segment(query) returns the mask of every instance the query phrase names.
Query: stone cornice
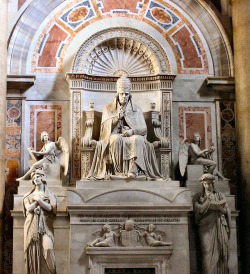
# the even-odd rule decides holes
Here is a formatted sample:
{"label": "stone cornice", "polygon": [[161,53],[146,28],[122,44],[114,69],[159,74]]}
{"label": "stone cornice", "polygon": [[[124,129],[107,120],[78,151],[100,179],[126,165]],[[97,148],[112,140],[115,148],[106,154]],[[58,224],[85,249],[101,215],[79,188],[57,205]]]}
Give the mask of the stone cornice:
{"label": "stone cornice", "polygon": [[30,88],[30,87],[34,85],[36,78],[36,76],[34,75],[7,75],[7,87],[8,93],[10,93],[14,90],[15,91],[20,90],[18,91],[23,92]]}
{"label": "stone cornice", "polygon": [[[66,79],[69,83],[70,80],[84,80],[96,82],[96,81],[101,82],[116,82],[119,78],[120,77],[110,76],[98,76],[90,75],[82,73],[67,73],[66,75]],[[157,74],[159,75],[149,76],[127,77],[130,78],[132,82],[138,82],[165,80],[169,80],[173,81],[175,79],[176,75],[168,74]]]}

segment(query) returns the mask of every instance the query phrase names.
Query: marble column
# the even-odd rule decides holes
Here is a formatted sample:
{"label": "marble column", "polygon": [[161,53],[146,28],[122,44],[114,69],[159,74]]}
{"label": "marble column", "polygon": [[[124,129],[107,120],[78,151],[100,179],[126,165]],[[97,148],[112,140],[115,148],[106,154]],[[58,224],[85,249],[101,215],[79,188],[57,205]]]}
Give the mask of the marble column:
{"label": "marble column", "polygon": [[5,139],[6,135],[5,136],[6,118],[6,100],[7,78],[7,25],[8,19],[7,14],[8,0],[0,0],[0,15],[1,21],[0,44],[0,130],[0,188],[0,271],[2,274],[3,266],[3,209],[5,190],[5,151],[6,143]]}
{"label": "marble column", "polygon": [[250,105],[250,60],[249,62],[250,52],[250,4],[249,0],[232,0],[233,33],[234,41],[234,54],[235,72],[236,96],[237,130],[237,138],[238,142],[240,171],[239,174],[240,178],[240,202],[241,218],[240,235],[244,236],[241,238],[242,250],[242,266],[244,269],[242,273],[250,273],[250,196]]}

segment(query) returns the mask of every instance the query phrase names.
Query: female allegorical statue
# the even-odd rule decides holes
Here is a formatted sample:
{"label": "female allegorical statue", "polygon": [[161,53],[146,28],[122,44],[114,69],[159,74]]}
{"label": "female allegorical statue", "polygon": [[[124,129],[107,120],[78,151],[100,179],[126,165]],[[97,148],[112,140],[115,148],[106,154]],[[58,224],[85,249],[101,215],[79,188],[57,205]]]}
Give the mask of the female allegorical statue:
{"label": "female allegorical statue", "polygon": [[32,174],[32,183],[35,185],[31,191],[24,195],[23,204],[25,218],[24,231],[24,252],[26,271],[27,274],[56,274],[56,268],[54,248],[53,221],[57,211],[57,199],[53,192],[48,189],[44,176],[44,172],[40,169],[36,169]]}
{"label": "female allegorical statue", "polygon": [[195,194],[193,199],[193,203],[195,218],[199,228],[199,233],[201,245],[203,274],[228,274],[228,245],[230,233],[230,211],[224,194],[214,188],[214,178],[212,174],[206,173],[201,176],[200,180],[202,184],[202,192]]}

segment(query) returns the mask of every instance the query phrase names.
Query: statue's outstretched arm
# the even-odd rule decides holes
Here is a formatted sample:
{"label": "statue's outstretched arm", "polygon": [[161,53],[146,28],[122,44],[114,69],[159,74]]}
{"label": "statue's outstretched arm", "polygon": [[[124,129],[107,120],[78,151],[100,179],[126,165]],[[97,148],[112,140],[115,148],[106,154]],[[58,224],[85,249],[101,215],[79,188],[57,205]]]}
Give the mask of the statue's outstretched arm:
{"label": "statue's outstretched arm", "polygon": [[199,157],[203,157],[205,156],[204,153],[206,153],[210,151],[209,149],[200,150],[192,143],[191,142],[190,146],[194,154]]}
{"label": "statue's outstretched arm", "polygon": [[50,151],[54,148],[55,144],[56,143],[52,142],[47,146],[46,145],[46,149],[42,151],[37,152],[39,151],[34,151],[35,154],[40,155],[45,155],[49,154]]}

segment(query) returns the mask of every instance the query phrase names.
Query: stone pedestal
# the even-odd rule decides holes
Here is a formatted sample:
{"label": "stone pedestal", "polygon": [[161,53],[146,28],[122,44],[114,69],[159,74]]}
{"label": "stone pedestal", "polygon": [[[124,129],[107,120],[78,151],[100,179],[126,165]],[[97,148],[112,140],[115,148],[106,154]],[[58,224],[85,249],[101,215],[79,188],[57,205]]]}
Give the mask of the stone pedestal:
{"label": "stone pedestal", "polygon": [[[227,196],[230,195],[230,190],[229,181],[227,180],[215,180],[215,185],[216,189],[217,189],[221,192]],[[192,196],[196,193],[200,192],[201,190],[201,184],[199,180],[189,180],[187,181],[186,182],[186,187],[190,189],[191,191]]]}
{"label": "stone pedestal", "polygon": [[[133,250],[122,247],[118,247],[120,251],[114,254],[115,249],[109,248],[104,249],[88,248],[86,249],[87,243],[92,242],[95,238],[92,234],[102,228],[104,224],[108,224],[113,228],[118,226],[123,223],[128,219],[133,219],[137,226],[145,229],[151,223],[155,224],[158,230],[165,232],[167,241],[173,242],[173,253],[169,262],[169,268],[166,272],[158,270],[156,273],[190,273],[188,225],[188,213],[191,207],[191,192],[186,188],[180,188],[178,181],[130,181],[118,180],[114,181],[78,181],[75,189],[68,190],[68,211],[70,215],[70,273],[93,273],[104,274],[104,267],[100,259],[109,256],[113,252],[115,259],[119,255],[121,259],[115,261],[116,265],[126,268],[133,268],[135,265],[134,260],[138,263],[138,266],[147,266],[149,261],[155,261],[151,266],[161,270],[160,266],[168,263],[163,261],[163,255],[168,258],[165,252],[169,253],[169,248],[165,247],[135,247]],[[101,272],[90,272],[90,260],[95,263],[94,269],[102,268]],[[113,258],[108,262],[112,266]],[[125,259],[125,252],[128,258],[134,258],[132,259]]]}
{"label": "stone pedestal", "polygon": [[[204,174],[204,170],[203,165],[187,165],[187,176],[186,187],[190,189],[191,191],[192,196],[196,193],[200,192],[201,190],[201,184],[199,178]],[[230,195],[230,188],[229,181],[227,180],[215,180],[215,187],[224,194],[226,195]]]}
{"label": "stone pedestal", "polygon": [[187,176],[188,180],[199,180],[199,179],[204,173],[204,169],[203,165],[187,165]]}

